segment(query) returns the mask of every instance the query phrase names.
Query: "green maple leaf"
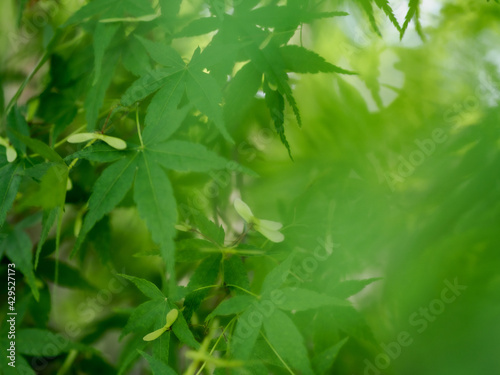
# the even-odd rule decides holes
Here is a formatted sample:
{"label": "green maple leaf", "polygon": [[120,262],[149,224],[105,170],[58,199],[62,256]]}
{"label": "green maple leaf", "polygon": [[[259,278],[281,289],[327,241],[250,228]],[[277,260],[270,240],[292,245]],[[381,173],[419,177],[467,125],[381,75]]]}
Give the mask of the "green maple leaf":
{"label": "green maple leaf", "polygon": [[[146,334],[163,327],[165,324],[165,316],[173,309],[178,309],[176,305],[168,300],[160,290],[152,283],[144,279],[139,278],[126,275],[120,275],[133,282],[137,287],[149,300],[135,308],[129,318],[126,325],[122,331],[120,338],[132,333],[139,336],[142,339],[132,341],[132,346],[126,350],[129,352],[128,359],[122,365],[123,370],[138,358],[135,354],[136,350],[142,350],[145,346],[145,342],[142,338]],[[169,331],[165,332],[156,339],[152,341],[153,353],[157,361],[164,363],[168,362],[170,333],[171,332],[183,343],[194,349],[198,349],[200,344],[195,339],[185,320],[183,315],[180,313]]]}
{"label": "green maple leaf", "polygon": [[[327,306],[351,307],[351,304],[347,301],[321,294],[311,290],[299,288],[282,287],[290,271],[293,259],[293,254],[271,271],[264,280],[259,297],[248,293],[237,295],[222,302],[207,316],[206,320],[209,321],[220,315],[229,315],[238,314],[238,319],[231,342],[231,352],[235,359],[250,360],[262,327],[265,332],[264,339],[272,349],[282,366],[288,369],[292,368],[306,374],[313,374],[302,336],[291,319],[281,310],[290,311],[301,311],[317,309]],[[319,367],[330,366],[328,352],[317,359]]]}
{"label": "green maple leaf", "polygon": [[[252,10],[246,9],[237,13],[233,16],[225,15],[219,26],[219,32],[204,51],[204,55],[226,56],[222,53],[210,53],[210,49],[217,51],[229,45],[237,45],[238,50],[227,53],[227,60],[235,60],[239,53],[249,58],[251,62],[247,64],[229,85],[226,105],[236,104],[241,107],[241,101],[248,101],[252,99],[258,89],[252,83],[262,81],[262,74],[272,87],[273,93],[269,93],[270,98],[267,102],[277,131],[282,142],[290,153],[290,149],[284,133],[284,103],[282,99],[286,98],[294,113],[299,125],[301,125],[300,112],[289,83],[287,71],[310,72],[322,71],[352,74],[352,73],[327,63],[319,56],[298,46],[280,49],[281,45],[286,44],[300,24],[310,22],[320,18],[347,15],[342,12],[334,12],[326,13],[309,11],[299,3],[292,3],[286,6],[265,6]],[[188,25],[187,33],[192,34],[203,30],[202,25],[198,23],[194,25]],[[214,27],[214,20],[205,23]],[[240,91],[244,96],[240,100],[232,97],[240,97]],[[263,27],[274,30],[262,30]],[[210,69],[210,64],[204,64]],[[260,79],[254,78],[260,75]]]}
{"label": "green maple leaf", "polygon": [[409,0],[409,8],[407,13],[402,27],[400,31],[400,39],[402,39],[408,27],[411,20],[415,19],[416,30],[421,38],[424,39],[425,37],[423,33],[421,24],[420,23],[419,16],[420,0]]}
{"label": "green maple leaf", "polygon": [[301,374],[308,375],[313,375],[314,373],[311,367],[306,347],[305,346],[303,337],[291,319],[286,314],[279,310],[275,310],[273,314],[265,319],[263,323],[269,345],[285,365],[299,370]]}
{"label": "green maple leaf", "polygon": [[390,5],[388,1],[389,0],[375,0],[375,2],[380,9],[382,9],[391,22],[395,27],[398,31],[401,31],[401,27],[398,22]]}
{"label": "green maple leaf", "polygon": [[222,94],[219,86],[211,75],[204,72],[197,63],[200,53],[199,49],[195,50],[190,63],[186,65],[182,59],[174,49],[169,46],[140,38],[142,42],[152,59],[163,67],[152,71],[135,81],[122,97],[121,101],[122,105],[127,106],[146,97],[154,92],[158,91],[154,96],[147,111],[146,121],[146,130],[149,125],[151,130],[146,132],[147,141],[155,130],[159,130],[164,134],[160,135],[162,139],[168,138],[180,125],[188,109],[179,112],[177,108],[185,91],[192,104],[209,118],[228,141],[233,141],[225,127],[222,106]]}
{"label": "green maple leaf", "polygon": [[175,293],[175,265],[174,244],[173,239],[176,233],[174,226],[177,221],[177,212],[176,203],[171,184],[164,170],[153,160],[151,160],[149,152],[144,152],[139,157],[137,176],[134,187],[134,197],[140,216],[144,219],[153,239],[160,247],[160,253],[166,264],[170,279],[170,293]]}

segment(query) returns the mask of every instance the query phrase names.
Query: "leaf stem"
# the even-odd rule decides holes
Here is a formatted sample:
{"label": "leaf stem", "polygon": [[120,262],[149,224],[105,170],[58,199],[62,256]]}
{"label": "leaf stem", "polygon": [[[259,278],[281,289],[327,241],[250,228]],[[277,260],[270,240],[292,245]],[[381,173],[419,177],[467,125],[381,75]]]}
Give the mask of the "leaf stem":
{"label": "leaf stem", "polygon": [[248,233],[250,229],[250,227],[246,227],[244,231],[244,232],[241,233],[236,239],[229,247],[234,247],[238,245],[246,236]]}
{"label": "leaf stem", "polygon": [[220,285],[208,285],[210,286],[206,286],[195,289],[190,292],[194,292],[202,290],[216,287],[220,287]]}
{"label": "leaf stem", "polygon": [[26,78],[16,92],[9,102],[5,110],[5,114],[7,115],[17,102],[19,98],[23,92],[26,87],[35,75],[45,63],[49,58],[49,51],[46,51],[42,56],[35,67],[32,71]]}
{"label": "leaf stem", "polygon": [[55,275],[54,282],[56,286],[58,284],[59,270],[59,257],[60,243],[61,231],[63,215],[64,202],[59,208],[58,220],[56,230],[56,237],[55,266]]}
{"label": "leaf stem", "polygon": [[62,375],[66,374],[67,371],[72,365],[77,356],[78,353],[75,349],[71,350],[70,351],[64,362],[59,370],[56,375]]}
{"label": "leaf stem", "polygon": [[75,134],[80,132],[86,128],[86,124],[84,124],[66,137],[62,139],[62,140],[58,142],[54,145],[54,149],[57,148],[66,142],[68,138]]}
{"label": "leaf stem", "polygon": [[[210,352],[209,351],[209,356],[211,356],[215,350],[221,338],[223,337],[227,329],[235,322],[236,316],[235,316],[226,326],[214,344]],[[202,370],[203,370],[207,363],[207,361],[204,361],[202,365],[196,374],[197,375],[201,374]]]}
{"label": "leaf stem", "polygon": [[253,296],[258,299],[262,298],[260,296],[241,287],[233,284],[226,284],[226,286],[233,287],[241,290],[249,294]]}
{"label": "leaf stem", "polygon": [[139,107],[137,107],[136,112],[136,119],[137,131],[139,138],[141,146],[141,148],[144,148],[143,140],[142,138],[140,126],[139,119]]}
{"label": "leaf stem", "polygon": [[260,332],[262,336],[272,350],[278,358],[283,364],[290,374],[295,375],[295,374],[288,365],[279,354],[274,347],[269,341],[266,337],[262,332]]}

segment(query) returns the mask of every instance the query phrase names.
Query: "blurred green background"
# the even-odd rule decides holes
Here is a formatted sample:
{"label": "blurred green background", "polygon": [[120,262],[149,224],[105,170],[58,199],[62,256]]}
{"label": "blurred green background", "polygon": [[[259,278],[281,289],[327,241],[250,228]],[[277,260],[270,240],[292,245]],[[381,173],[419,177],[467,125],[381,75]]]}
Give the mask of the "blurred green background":
{"label": "blurred green background", "polygon": [[[403,348],[380,373],[408,375],[443,375],[500,374],[500,177],[500,5],[483,0],[422,1],[420,17],[426,40],[422,40],[412,22],[403,40],[381,11],[376,14],[382,36],[376,35],[357,1],[330,1],[336,8],[348,11],[350,16],[308,24],[294,38],[338,66],[359,72],[359,76],[317,75],[292,76],[294,90],[304,123],[300,129],[288,107],[285,126],[294,159],[293,163],[275,133],[259,95],[229,130],[241,148],[231,151],[241,163],[257,171],[261,178],[243,177],[239,188],[246,201],[260,216],[284,222],[285,248],[300,248],[309,253],[316,247],[318,238],[330,238],[336,245],[333,253],[308,280],[321,292],[333,287],[330,281],[382,277],[352,299],[360,314],[344,317],[333,313],[321,317],[330,323],[328,330],[318,321],[311,323],[304,313],[302,330],[328,341],[346,331],[352,338],[342,349],[333,370],[335,374],[376,374],[376,370],[367,370],[367,361],[375,364],[377,356],[407,331],[413,343]],[[13,46],[11,38],[19,33],[16,23],[18,2],[1,0],[0,54],[3,95],[7,102],[27,72],[32,69],[51,31],[50,25],[59,25],[81,2],[67,2],[27,40]],[[111,248],[119,249],[119,254],[112,254],[117,267],[154,269],[154,260],[132,257],[140,244],[149,241],[148,232],[133,209],[125,207],[112,215]],[[50,325],[57,329],[76,317],[74,307],[86,298],[85,293],[54,293]],[[201,189],[210,181],[197,176],[173,175],[177,194],[182,202],[192,188]],[[105,285],[109,276],[106,269],[95,270],[95,258],[86,258],[81,270],[97,284]],[[21,99],[25,102],[43,88],[47,72],[42,69]],[[448,282],[466,286],[452,302],[438,303]],[[402,24],[408,7],[406,1],[389,1]],[[178,47],[187,50],[206,42],[205,38],[178,41]],[[45,1],[41,0],[26,11],[22,22],[26,25]],[[119,296],[104,312],[128,305],[130,296]],[[184,11],[187,17],[198,12],[198,2],[186,2]]]}

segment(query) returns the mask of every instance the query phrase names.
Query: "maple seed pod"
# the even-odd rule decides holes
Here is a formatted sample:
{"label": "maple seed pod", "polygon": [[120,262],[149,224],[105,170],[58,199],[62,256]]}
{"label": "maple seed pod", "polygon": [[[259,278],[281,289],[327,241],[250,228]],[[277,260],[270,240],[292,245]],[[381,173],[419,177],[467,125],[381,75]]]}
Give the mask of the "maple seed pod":
{"label": "maple seed pod", "polygon": [[16,160],[17,156],[17,153],[15,149],[11,147],[7,147],[6,150],[6,154],[7,160],[10,164],[11,163]]}
{"label": "maple seed pod", "polygon": [[11,163],[16,160],[17,156],[17,152],[16,151],[10,144],[6,139],[0,138],[0,145],[4,146],[6,149],[6,157],[8,162]]}
{"label": "maple seed pod", "polygon": [[143,337],[143,340],[146,341],[152,341],[156,339],[162,335],[168,328],[165,326],[155,331],[150,333]]}
{"label": "maple seed pod", "polygon": [[80,143],[87,142],[93,140],[101,140],[105,142],[110,146],[116,149],[121,150],[126,149],[127,145],[126,142],[119,138],[105,135],[98,133],[80,133],[69,136],[67,140],[70,143]]}
{"label": "maple seed pod", "polygon": [[178,316],[178,310],[176,309],[172,309],[166,316],[166,322],[165,326],[148,334],[142,338],[145,341],[152,341],[158,338],[174,324]]}
{"label": "maple seed pod", "polygon": [[250,226],[253,229],[260,233],[268,239],[273,242],[278,243],[284,241],[284,235],[279,231],[283,227],[282,223],[273,221],[260,219],[255,217],[249,206],[244,202],[238,198],[234,202],[234,207],[237,212]]}
{"label": "maple seed pod", "polygon": [[178,310],[176,309],[174,309],[170,311],[169,312],[166,316],[166,323],[165,327],[168,329],[169,328],[174,324],[177,319],[178,315]]}
{"label": "maple seed pod", "polygon": [[81,143],[86,142],[97,138],[94,136],[97,134],[93,133],[81,133],[79,134],[75,134],[68,137],[67,142],[72,143]]}

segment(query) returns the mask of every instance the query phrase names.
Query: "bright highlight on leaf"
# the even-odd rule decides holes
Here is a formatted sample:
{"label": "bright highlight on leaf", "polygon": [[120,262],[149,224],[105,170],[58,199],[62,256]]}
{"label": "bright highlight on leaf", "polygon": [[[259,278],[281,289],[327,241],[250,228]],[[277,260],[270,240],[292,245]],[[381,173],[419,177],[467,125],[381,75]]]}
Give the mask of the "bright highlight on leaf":
{"label": "bright highlight on leaf", "polygon": [[234,202],[235,209],[242,218],[254,229],[263,235],[271,241],[276,243],[284,241],[284,235],[279,231],[283,226],[281,223],[273,221],[260,219],[254,216],[251,210],[247,204],[240,199],[236,199]]}
{"label": "bright highlight on leaf", "polygon": [[90,141],[95,140],[101,140],[105,142],[110,146],[116,149],[120,150],[124,150],[127,146],[126,142],[119,138],[105,135],[98,133],[80,133],[69,136],[67,140],[70,143],[81,143]]}
{"label": "bright highlight on leaf", "polygon": [[177,319],[178,315],[178,310],[176,309],[172,309],[166,316],[166,322],[165,326],[146,335],[143,338],[144,341],[152,341],[156,339],[162,335],[165,332],[170,329],[170,327],[174,324]]}
{"label": "bright highlight on leaf", "polygon": [[0,145],[4,146],[6,149],[6,154],[7,160],[10,164],[11,163],[16,160],[17,156],[17,152],[7,140],[3,138],[0,138]]}

